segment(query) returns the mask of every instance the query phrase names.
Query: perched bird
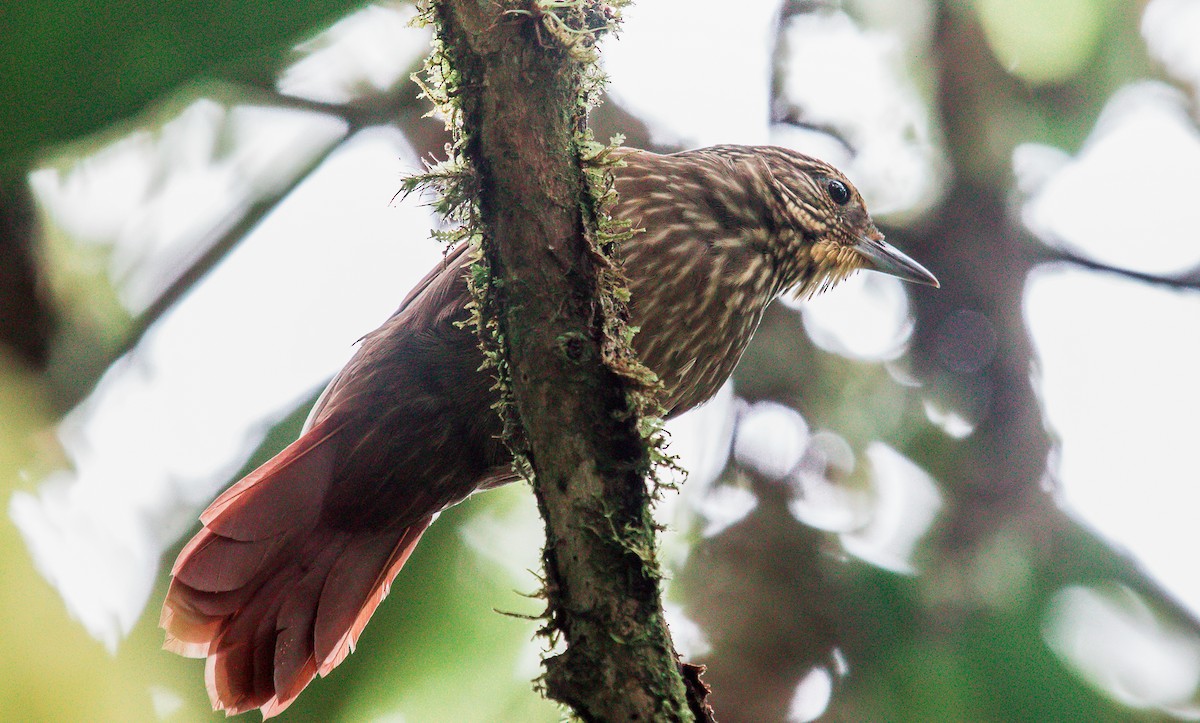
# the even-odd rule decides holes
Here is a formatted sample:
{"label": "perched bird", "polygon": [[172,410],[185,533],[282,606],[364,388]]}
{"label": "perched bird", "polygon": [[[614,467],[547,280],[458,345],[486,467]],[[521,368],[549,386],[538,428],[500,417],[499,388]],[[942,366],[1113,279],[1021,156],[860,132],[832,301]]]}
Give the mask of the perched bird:
{"label": "perched bird", "polygon": [[[455,323],[467,319],[469,295],[464,276],[470,256],[461,245],[430,272],[382,326],[366,336],[357,352],[320,397],[300,438],[221,495],[201,516],[203,527],[178,556],[161,618],[169,651],[206,659],[206,683],[214,708],[234,713],[260,708],[265,718],[283,711],[317,674],[326,675],[351,652],[366,623],[436,514],[476,491],[512,481],[511,458],[500,439],[500,420],[491,406],[495,395],[473,332]],[[613,214],[643,230],[619,249],[631,290],[630,321],[640,329],[632,342],[641,359],[663,381],[663,409],[674,416],[709,399],[731,374],[770,302],[788,289],[807,296],[828,289],[858,269],[875,270],[910,281],[938,286],[933,274],[883,241],[852,184],[832,166],[781,147],[721,146],[666,155],[631,150],[613,172],[620,199]]]}

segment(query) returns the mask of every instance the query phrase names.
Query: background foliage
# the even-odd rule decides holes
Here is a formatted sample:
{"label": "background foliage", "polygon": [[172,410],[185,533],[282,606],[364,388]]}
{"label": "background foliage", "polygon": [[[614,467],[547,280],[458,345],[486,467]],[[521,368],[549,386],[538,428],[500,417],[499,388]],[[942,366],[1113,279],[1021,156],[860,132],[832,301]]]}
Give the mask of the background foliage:
{"label": "background foliage", "polygon": [[[1199,717],[1200,641],[1189,563],[1188,490],[1196,487],[1194,406],[1196,228],[1158,199],[1194,198],[1195,87],[1177,47],[1146,30],[1155,16],[1186,29],[1187,2],[1110,0],[813,3],[749,2],[735,14],[719,2],[634,5],[622,43],[676,54],[630,61],[610,42],[613,95],[592,119],[599,138],[622,131],[634,146],[664,150],[710,142],[794,142],[827,149],[864,189],[890,237],[942,279],[939,292],[867,284],[834,292],[860,306],[773,309],[735,376],[735,390],[674,432],[694,477],[661,511],[676,530],[666,543],[674,635],[691,658],[707,664],[720,720],[1150,720]],[[317,387],[438,255],[425,209],[388,206],[406,165],[440,151],[446,139],[407,78],[425,50],[404,3],[7,3],[0,12],[0,300],[0,476],[15,492],[0,538],[0,720],[200,720],[209,718],[201,664],[161,653],[155,613],[166,587],[157,557],[172,558],[200,506],[225,483],[293,438]],[[557,720],[560,713],[529,690],[539,655],[531,622],[493,610],[531,614],[539,527],[527,490],[514,485],[448,511],[427,535],[356,651],[330,679],[316,682],[284,716],[298,720]],[[1165,166],[1137,146],[1087,174],[1099,180],[1079,203],[1098,228],[1071,237],[1072,224],[1029,209],[1066,209],[1076,198],[1049,195],[1065,157],[1084,158],[1133,82],[1178,110],[1179,137],[1163,130]],[[1117,517],[1157,519],[1172,565],[1119,533],[1082,492],[1106,468],[1118,470]],[[1064,410],[1078,410],[1121,434],[1080,452]],[[1112,252],[1087,246],[1129,208],[1141,226]],[[1039,305],[1037,292],[1054,273],[1106,285],[1090,297],[1079,284]],[[884,154],[886,132],[863,118],[911,116]],[[1104,368],[1096,386],[1064,395],[1062,376],[1084,377]],[[897,74],[874,80],[859,59],[874,52]],[[628,84],[630,63],[662,85],[646,92]],[[836,332],[881,328],[874,348]],[[1052,340],[1092,354],[1056,362]],[[1176,405],[1174,418],[1134,404],[1146,398]],[[655,11],[674,23],[645,41]],[[898,86],[914,99],[912,107],[884,102]],[[645,99],[679,95],[673,114]],[[839,98],[841,112],[814,99]]]}

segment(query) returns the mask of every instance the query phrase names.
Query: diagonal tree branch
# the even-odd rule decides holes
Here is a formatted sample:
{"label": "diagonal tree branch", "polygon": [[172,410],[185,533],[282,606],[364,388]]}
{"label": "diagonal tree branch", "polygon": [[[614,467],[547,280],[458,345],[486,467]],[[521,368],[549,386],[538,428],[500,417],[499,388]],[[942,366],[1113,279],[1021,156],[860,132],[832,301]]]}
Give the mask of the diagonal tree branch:
{"label": "diagonal tree branch", "polygon": [[1142,272],[1109,264],[1060,248],[1039,245],[1029,256],[1034,263],[1050,263],[1057,262],[1067,264],[1102,273],[1106,273],[1157,286],[1175,290],[1193,291],[1200,290],[1200,268],[1174,275],[1161,275]]}

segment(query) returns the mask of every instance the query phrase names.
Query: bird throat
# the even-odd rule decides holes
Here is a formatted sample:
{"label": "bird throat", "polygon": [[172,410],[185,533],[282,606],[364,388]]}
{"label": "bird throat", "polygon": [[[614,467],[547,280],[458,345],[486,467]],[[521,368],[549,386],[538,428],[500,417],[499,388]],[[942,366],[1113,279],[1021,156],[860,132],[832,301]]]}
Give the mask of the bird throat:
{"label": "bird throat", "polygon": [[790,279],[791,283],[785,281],[781,293],[789,291],[795,300],[808,300],[836,286],[861,268],[861,258],[851,246],[827,241],[819,241],[807,247],[803,253],[797,255],[796,265],[797,269],[794,275],[782,274],[781,278]]}

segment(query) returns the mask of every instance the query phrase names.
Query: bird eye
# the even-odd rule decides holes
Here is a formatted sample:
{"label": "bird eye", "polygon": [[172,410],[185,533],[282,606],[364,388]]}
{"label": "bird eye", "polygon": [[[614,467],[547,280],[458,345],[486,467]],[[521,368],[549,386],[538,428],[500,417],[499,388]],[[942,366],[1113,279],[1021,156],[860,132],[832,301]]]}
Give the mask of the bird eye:
{"label": "bird eye", "polygon": [[851,194],[847,186],[839,180],[833,179],[829,179],[826,184],[827,190],[831,199],[838,205],[844,205],[850,201]]}

